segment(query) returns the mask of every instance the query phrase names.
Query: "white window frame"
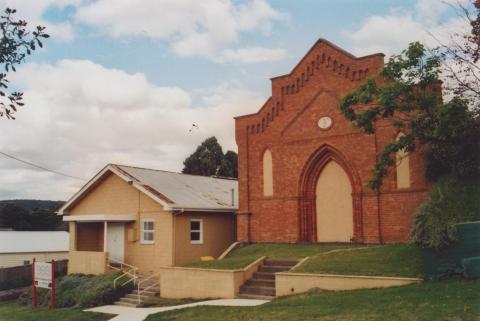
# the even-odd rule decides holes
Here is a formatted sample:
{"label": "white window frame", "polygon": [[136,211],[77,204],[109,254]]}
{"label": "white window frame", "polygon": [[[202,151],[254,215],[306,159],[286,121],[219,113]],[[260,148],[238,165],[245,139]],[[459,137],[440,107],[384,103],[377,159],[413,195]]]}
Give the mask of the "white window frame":
{"label": "white window frame", "polygon": [[[153,219],[142,219],[141,222],[141,244],[154,244],[155,242],[155,220]],[[153,240],[145,240],[144,237],[144,232],[151,232],[153,236]],[[145,230],[145,224],[143,223],[149,223],[147,222],[152,222],[153,224],[153,230]]]}
{"label": "white window frame", "polygon": [[[189,226],[190,234],[189,232],[190,238],[191,245],[192,244],[203,244],[203,219],[191,219],[190,222]],[[192,230],[191,226],[191,222],[199,222],[200,225],[199,230]],[[200,236],[199,240],[192,240],[191,237],[191,233],[194,232],[199,232]]]}

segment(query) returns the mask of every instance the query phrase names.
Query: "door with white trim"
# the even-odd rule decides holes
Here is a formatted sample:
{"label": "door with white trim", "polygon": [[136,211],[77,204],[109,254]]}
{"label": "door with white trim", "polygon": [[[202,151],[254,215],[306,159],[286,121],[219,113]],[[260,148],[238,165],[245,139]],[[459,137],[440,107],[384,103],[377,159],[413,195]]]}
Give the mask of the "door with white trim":
{"label": "door with white trim", "polygon": [[107,231],[107,249],[110,258],[123,262],[124,262],[125,235],[125,223],[118,223],[108,222]]}

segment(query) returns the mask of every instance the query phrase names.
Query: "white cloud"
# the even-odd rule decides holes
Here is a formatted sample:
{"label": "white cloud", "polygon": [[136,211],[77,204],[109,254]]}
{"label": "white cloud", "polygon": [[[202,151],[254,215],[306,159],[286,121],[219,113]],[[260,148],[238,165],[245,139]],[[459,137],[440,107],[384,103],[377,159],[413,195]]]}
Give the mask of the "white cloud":
{"label": "white cloud", "polygon": [[[151,84],[142,73],[131,74],[115,69],[109,69],[87,60],[63,60],[54,65],[44,64],[28,64],[21,66],[16,74],[12,75],[12,81],[24,88],[26,104],[17,115],[17,121],[2,121],[2,134],[0,138],[0,150],[55,170],[76,176],[89,178],[107,163],[119,163],[173,170],[181,170],[183,161],[205,137],[216,135],[224,149],[236,149],[234,138],[234,116],[252,112],[258,108],[265,97],[232,85],[223,85],[190,93],[176,87],[161,87]],[[0,199],[16,197],[55,199],[65,199],[77,190],[83,182],[36,170],[7,158],[0,158]],[[192,123],[198,124],[199,129],[189,133]],[[191,102],[194,95],[200,103],[195,105]]]}
{"label": "white cloud", "polygon": [[245,64],[262,62],[269,61],[278,61],[284,59],[287,55],[286,50],[281,48],[274,48],[252,47],[246,47],[248,48],[230,49],[225,49],[220,55],[218,61],[223,62],[239,62]]}
{"label": "white cloud", "polygon": [[47,27],[46,32],[52,36],[55,41],[59,41],[68,42],[74,40],[74,35],[73,28],[70,22],[66,21],[62,22],[54,22],[46,20],[43,16],[47,10],[53,8],[62,9],[68,6],[72,6],[80,4],[81,0],[4,0],[0,0],[0,8],[4,8],[8,7],[13,9],[17,9],[16,17],[18,18],[25,19],[29,24],[29,29],[33,30],[35,26],[40,25]]}
{"label": "white cloud", "polygon": [[272,22],[286,19],[286,15],[273,9],[265,0],[252,0],[243,4],[236,4],[230,0],[204,0],[200,1],[178,0],[161,0],[153,1],[131,0],[101,0],[88,3],[79,7],[75,16],[77,21],[95,27],[103,33],[115,37],[146,37],[168,41],[175,53],[181,56],[188,56],[201,55],[213,58],[218,51],[238,42],[241,32],[260,31],[267,35],[270,31],[272,26]]}
{"label": "white cloud", "polygon": [[[145,37],[164,41],[169,44],[174,53],[181,57],[203,56],[215,61],[219,61],[218,56],[222,51],[227,50],[226,55],[236,57],[228,60],[240,62],[246,61],[251,62],[251,58],[244,58],[252,48],[228,49],[233,45],[239,43],[242,33],[253,32],[260,32],[266,35],[270,34],[273,22],[289,19],[287,15],[272,8],[266,0],[248,0],[239,4],[232,0],[204,0],[200,1],[184,0],[157,0],[153,1],[131,0],[0,0],[0,7],[9,7],[18,9],[17,17],[27,20],[31,26],[42,25],[47,27],[47,32],[57,41],[72,41],[75,37],[75,26],[74,22],[91,27],[100,34],[115,38],[136,37]],[[73,8],[73,19],[62,21],[52,21],[44,17],[47,11],[51,9],[63,10],[68,7]],[[268,49],[271,56],[280,57],[279,49]]]}
{"label": "white cloud", "polygon": [[[456,15],[445,17],[445,13],[451,10],[448,4],[437,0],[417,0],[414,8],[410,9],[393,8],[387,15],[382,16],[378,15],[366,17],[361,25],[356,31],[343,31],[344,37],[348,39],[355,54],[360,55],[382,52],[388,55],[399,52],[407,47],[410,42],[419,41],[431,47],[439,45],[433,36],[442,41],[447,41],[450,36],[456,32],[462,32],[468,29],[468,23],[462,18]],[[461,3],[468,4],[467,0],[462,0]]]}

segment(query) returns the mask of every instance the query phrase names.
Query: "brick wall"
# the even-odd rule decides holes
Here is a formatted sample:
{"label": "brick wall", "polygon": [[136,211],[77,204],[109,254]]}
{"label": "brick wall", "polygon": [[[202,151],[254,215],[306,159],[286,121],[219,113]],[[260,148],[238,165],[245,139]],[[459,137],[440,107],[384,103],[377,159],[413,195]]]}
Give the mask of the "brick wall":
{"label": "brick wall", "polygon": [[[334,159],[345,169],[352,183],[354,209],[352,215],[355,224],[354,241],[372,243],[383,242],[397,242],[407,240],[413,211],[425,197],[427,189],[420,152],[410,155],[411,188],[400,190],[396,188],[395,171],[389,174],[379,195],[366,187],[378,152],[398,135],[398,131],[385,121],[379,122],[376,134],[368,135],[353,127],[341,114],[337,107],[342,95],[356,88],[368,76],[377,74],[383,65],[383,53],[357,58],[321,38],[289,74],[272,78],[272,95],[256,114],[236,117],[236,139],[239,151],[239,188],[240,206],[237,218],[237,238],[241,241],[264,242],[289,242],[314,241],[315,208],[314,187],[323,163]],[[273,154],[273,196],[263,197],[262,156],[267,147]],[[329,116],[334,122],[329,130],[321,130],[317,123],[322,116]]]}

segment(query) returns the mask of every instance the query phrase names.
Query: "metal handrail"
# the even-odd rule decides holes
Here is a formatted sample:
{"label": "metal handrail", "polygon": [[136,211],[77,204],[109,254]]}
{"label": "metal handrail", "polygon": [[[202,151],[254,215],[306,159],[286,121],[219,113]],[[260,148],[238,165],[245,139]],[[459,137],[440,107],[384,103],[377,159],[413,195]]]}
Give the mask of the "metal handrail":
{"label": "metal handrail", "polygon": [[120,264],[120,268],[115,267],[109,264],[109,267],[115,269],[119,270],[123,270],[123,266],[125,266],[131,269],[138,269],[138,268],[134,266],[123,262],[109,257],[108,260],[116,263]]}
{"label": "metal handrail", "polygon": [[125,282],[120,285],[123,286],[133,281],[135,284],[135,282],[138,278],[137,271],[136,273],[137,268],[133,269],[125,270],[121,275],[114,279],[114,288],[116,288],[116,284],[118,280],[119,280],[125,276],[129,276],[130,278]]}
{"label": "metal handrail", "polygon": [[160,281],[158,281],[146,287],[141,290],[140,287],[141,284],[155,277],[160,275],[160,272],[159,272],[152,274],[146,278],[143,279],[137,282],[137,300],[139,305],[141,303],[141,299],[140,298],[142,293],[147,291],[149,289],[160,284]]}
{"label": "metal handrail", "polygon": [[[117,281],[126,276],[130,278],[125,282],[120,285],[123,286],[133,281],[135,284],[135,282],[138,278],[138,268],[134,266],[112,258],[109,258],[109,262],[111,261],[120,264],[120,268],[114,266],[110,264],[109,265],[110,268],[118,270],[123,272],[121,275],[114,279],[114,287],[115,289],[117,285]],[[127,269],[124,268],[126,267]]]}

